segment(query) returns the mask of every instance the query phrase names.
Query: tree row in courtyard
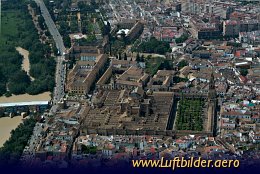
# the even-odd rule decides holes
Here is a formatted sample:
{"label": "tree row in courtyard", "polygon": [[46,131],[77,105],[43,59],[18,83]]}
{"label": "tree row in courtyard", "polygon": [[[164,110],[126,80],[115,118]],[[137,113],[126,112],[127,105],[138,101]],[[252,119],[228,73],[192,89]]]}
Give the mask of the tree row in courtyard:
{"label": "tree row in courtyard", "polygon": [[187,99],[181,99],[179,102],[178,107],[176,121],[176,126],[177,130],[185,130],[202,131],[203,129],[203,117],[202,119],[203,111],[204,101],[199,99],[193,99],[195,100]]}

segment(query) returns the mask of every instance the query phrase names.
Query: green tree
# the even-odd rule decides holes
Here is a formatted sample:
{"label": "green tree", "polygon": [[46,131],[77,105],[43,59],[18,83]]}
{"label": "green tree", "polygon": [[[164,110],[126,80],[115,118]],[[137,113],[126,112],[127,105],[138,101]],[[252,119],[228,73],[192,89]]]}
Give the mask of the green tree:
{"label": "green tree", "polygon": [[65,35],[66,33],[70,31],[70,28],[67,22],[66,21],[62,21],[59,26],[59,31],[61,35]]}
{"label": "green tree", "polygon": [[180,61],[178,64],[178,68],[180,69],[188,65],[188,62],[184,60]]}
{"label": "green tree", "polygon": [[143,54],[140,59],[140,62],[144,62],[145,60],[145,58]]}
{"label": "green tree", "polygon": [[0,148],[0,167],[5,165],[8,164],[15,165],[18,163],[23,151],[23,150],[27,143],[32,133],[36,122],[34,118],[32,117],[28,119],[27,119],[22,123],[14,130],[11,131],[11,137],[4,143],[3,147]]}
{"label": "green tree", "polygon": [[136,56],[136,61],[139,62],[140,62],[141,58],[140,59],[140,54],[138,52]]}
{"label": "green tree", "polygon": [[178,43],[182,43],[186,41],[189,37],[189,35],[188,34],[184,34],[180,37],[175,39],[175,41],[178,45]]}
{"label": "green tree", "polygon": [[155,38],[153,36],[150,40],[150,41],[145,42],[141,43],[137,49],[138,52],[150,53],[165,54],[170,48],[170,47],[169,43],[163,41],[159,41]]}
{"label": "green tree", "polygon": [[2,72],[0,68],[0,96],[1,96],[6,93],[6,78]]}
{"label": "green tree", "polygon": [[44,18],[40,15],[38,18],[39,27],[43,30],[45,30],[46,26],[45,28],[45,22]]}
{"label": "green tree", "polygon": [[163,45],[157,45],[159,46],[155,48],[155,53],[161,54],[165,54],[168,50],[168,48]]}
{"label": "green tree", "polygon": [[173,69],[173,65],[171,61],[169,60],[164,60],[159,67],[159,70],[172,70]]}
{"label": "green tree", "polygon": [[[8,95],[12,93],[16,94],[25,93],[29,89],[40,92],[41,91],[52,90],[51,88],[54,82],[55,68],[55,60],[50,57],[51,53],[51,48],[46,44],[42,44],[39,40],[39,36],[35,27],[32,21],[31,15],[29,14],[27,6],[28,1],[24,1],[12,0],[4,3],[3,8],[3,14],[2,18],[5,23],[6,28],[3,28],[3,31],[6,30],[9,32],[3,32],[0,39],[0,95],[4,94]],[[21,71],[21,66],[23,58],[15,49],[15,46],[20,46],[28,50],[30,53],[29,55],[30,65],[32,69],[29,73],[34,77],[36,77],[34,82],[32,84],[28,75],[23,71]],[[39,25],[44,25],[44,21],[42,17],[39,17]],[[6,85],[8,88],[10,92],[6,93]],[[31,2],[33,8],[35,8],[35,4]],[[30,92],[35,94],[37,92]]]}
{"label": "green tree", "polygon": [[127,60],[127,55],[128,54],[124,53],[124,60]]}
{"label": "green tree", "polygon": [[242,76],[247,76],[248,72],[248,70],[246,69],[241,69],[240,72]]}
{"label": "green tree", "polygon": [[31,82],[29,77],[25,71],[20,71],[22,72],[17,71],[19,72],[14,73],[9,80],[8,87],[11,93],[16,94],[22,94],[26,92],[26,88],[30,85],[30,81]]}
{"label": "green tree", "polygon": [[66,35],[64,38],[64,44],[66,48],[70,48],[71,46],[71,40],[69,36],[70,35]]}

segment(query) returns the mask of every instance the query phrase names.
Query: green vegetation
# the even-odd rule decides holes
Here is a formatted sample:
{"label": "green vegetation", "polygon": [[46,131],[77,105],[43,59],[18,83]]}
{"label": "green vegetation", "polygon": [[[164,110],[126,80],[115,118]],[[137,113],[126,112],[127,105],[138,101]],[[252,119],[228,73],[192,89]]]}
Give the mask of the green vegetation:
{"label": "green vegetation", "polygon": [[206,23],[210,22],[209,21],[209,19],[207,18],[203,18],[202,21]]}
{"label": "green vegetation", "polygon": [[[64,44],[66,48],[72,47],[71,46],[71,41],[69,38],[69,34],[82,32],[82,34],[87,35],[87,39],[83,39],[79,42],[83,45],[91,43],[96,43],[96,41],[95,34],[104,34],[109,32],[105,25],[104,24],[99,13],[97,13],[95,9],[98,9],[98,4],[93,0],[91,0],[89,4],[85,2],[80,2],[78,3],[78,7],[79,9],[74,11],[72,10],[71,12],[71,0],[58,0],[51,2],[48,0],[44,0],[45,3],[49,11],[52,18],[56,23],[60,33],[63,36],[64,40]],[[58,16],[53,13],[54,9],[59,11]],[[80,21],[78,18],[80,15]]]}
{"label": "green vegetation", "polygon": [[79,31],[78,24],[77,20],[72,20],[70,23],[70,33],[77,33]]}
{"label": "green vegetation", "polygon": [[133,48],[133,51],[138,52],[147,53],[151,53],[162,54],[162,55],[166,53],[166,52],[170,52],[170,46],[168,42],[160,41],[159,41],[155,38],[153,37],[149,40],[151,41],[143,42],[136,48]]}
{"label": "green vegetation", "polygon": [[[2,31],[0,39],[0,96],[6,93],[8,88],[12,94],[24,94],[22,93],[37,94],[46,91],[52,91],[55,83],[54,80],[55,66],[55,62],[54,58],[50,58],[51,48],[47,45],[41,43],[36,29],[32,21],[32,18],[27,8],[27,3],[24,1],[13,0],[12,2],[10,1],[3,3],[2,20]],[[30,54],[29,53],[30,67],[30,75],[35,78],[35,81],[31,82],[29,76],[25,72],[21,70],[21,66],[23,58],[14,48],[19,46],[28,50]],[[33,1],[31,7],[35,7],[34,2]]]}
{"label": "green vegetation", "polygon": [[202,131],[203,129],[203,118],[202,118],[204,102],[202,99],[197,99],[191,100],[193,99],[188,99],[182,98],[179,102],[178,108],[177,112],[175,125],[177,130],[183,130]]}
{"label": "green vegetation", "polygon": [[64,40],[64,44],[66,48],[70,48],[71,46],[71,40],[69,36],[70,35],[66,35],[63,40]]}
{"label": "green vegetation", "polygon": [[188,65],[188,62],[184,60],[180,61],[178,64],[178,68],[180,69]]}
{"label": "green vegetation", "polygon": [[242,43],[231,42],[227,42],[227,46],[238,47],[242,47]]}
{"label": "green vegetation", "polygon": [[70,28],[67,22],[63,21],[61,23],[60,21],[59,27],[59,31],[62,36],[68,35],[70,30]]}
{"label": "green vegetation", "polygon": [[94,10],[98,8],[96,1],[95,3],[95,0],[91,0],[91,3],[89,4],[83,2],[79,2],[78,5],[81,11],[86,12],[90,12],[94,13],[96,11]]}
{"label": "green vegetation", "polygon": [[146,72],[150,74],[150,75],[154,75],[159,70],[171,70],[173,66],[172,67],[172,63],[171,61],[161,57],[154,57],[154,58],[150,56],[149,56],[145,59],[146,67]]}
{"label": "green vegetation", "polygon": [[173,82],[176,83],[182,82],[186,82],[190,79],[186,78],[183,78],[176,76],[174,77],[173,78]]}
{"label": "green vegetation", "polygon": [[240,72],[242,76],[247,76],[248,72],[248,70],[246,69],[242,69],[244,68],[240,69]]}
{"label": "green vegetation", "polygon": [[11,137],[4,143],[3,147],[0,148],[0,164],[3,165],[8,164],[13,165],[17,164],[28,141],[33,131],[33,129],[36,123],[36,121],[35,119],[31,117],[32,118],[27,119],[22,123],[14,130],[11,131]]}
{"label": "green vegetation", "polygon": [[95,43],[97,40],[95,35],[89,35],[86,39],[84,38],[78,40],[76,41],[80,44],[79,45],[85,46],[83,45],[88,45],[92,43]]}
{"label": "green vegetation", "polygon": [[159,67],[163,61],[164,58],[156,57],[158,58],[153,58],[149,56],[149,58],[148,56],[145,60],[146,64],[146,72],[153,76],[158,71]]}
{"label": "green vegetation", "polygon": [[145,59],[143,54],[141,57],[139,53],[138,52],[136,56],[136,61],[139,62],[145,62]]}
{"label": "green vegetation", "polygon": [[6,93],[6,79],[2,72],[1,68],[0,71],[0,96],[1,96]]}
{"label": "green vegetation", "polygon": [[180,43],[182,43],[186,41],[189,37],[189,35],[187,34],[183,34],[180,38],[176,38],[175,41],[177,44]]}
{"label": "green vegetation", "polygon": [[116,55],[115,56],[122,53],[125,49],[126,45],[125,42],[124,42],[120,40],[114,39],[116,38],[111,38],[110,42],[111,46],[112,55]]}
{"label": "green vegetation", "polygon": [[260,2],[258,1],[253,1],[255,0],[249,1],[241,0],[237,0],[235,1],[242,3],[240,5],[244,6],[250,4],[254,4],[256,5]]}
{"label": "green vegetation", "polygon": [[103,36],[108,35],[110,35],[111,27],[109,22],[108,21],[106,26],[102,21],[99,21],[99,25],[102,32],[102,34]]}
{"label": "green vegetation", "polygon": [[40,15],[38,18],[38,22],[41,29],[44,30],[46,29],[45,21],[43,17],[43,16]]}
{"label": "green vegetation", "polygon": [[97,150],[97,147],[93,146],[89,146],[81,145],[82,151],[84,154],[96,154]]}
{"label": "green vegetation", "polygon": [[16,72],[10,77],[8,85],[9,90],[14,94],[20,94],[25,93],[27,88],[29,87],[30,83],[31,82],[29,77],[25,71],[18,71]]}

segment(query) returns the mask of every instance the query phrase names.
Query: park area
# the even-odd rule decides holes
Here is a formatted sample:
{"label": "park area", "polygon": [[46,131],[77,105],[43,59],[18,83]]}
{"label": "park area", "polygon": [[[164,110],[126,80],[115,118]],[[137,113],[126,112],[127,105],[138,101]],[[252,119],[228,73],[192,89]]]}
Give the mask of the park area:
{"label": "park area", "polygon": [[43,93],[43,92],[52,91],[55,84],[54,79],[55,68],[56,66],[54,58],[50,56],[51,50],[49,45],[41,43],[39,37],[38,33],[35,27],[30,14],[28,10],[28,6],[27,2],[17,4],[6,2],[2,6],[2,13],[1,15],[2,21],[0,37],[0,96],[4,95],[7,97],[14,95],[26,94],[35,95]]}
{"label": "park area", "polygon": [[[9,43],[14,43],[12,40],[12,38],[14,38],[18,37],[19,32],[18,31],[18,27],[24,22],[21,20],[19,20],[19,16],[22,15],[20,11],[10,10],[6,11],[2,11],[2,21],[1,30],[0,45],[3,45]],[[2,51],[4,47],[0,47],[1,52]]]}
{"label": "park area", "polygon": [[178,102],[176,119],[175,124],[175,128],[178,130],[185,130],[198,131],[202,131],[203,129],[203,116],[204,112],[203,110],[205,103],[203,100],[204,99],[189,99],[181,98],[179,102]]}
{"label": "park area", "polygon": [[158,70],[172,70],[173,66],[172,67],[172,62],[169,60],[165,58],[161,57],[153,57],[149,55],[145,59],[146,67],[145,69],[146,73],[147,73],[153,76],[153,75],[157,73]]}

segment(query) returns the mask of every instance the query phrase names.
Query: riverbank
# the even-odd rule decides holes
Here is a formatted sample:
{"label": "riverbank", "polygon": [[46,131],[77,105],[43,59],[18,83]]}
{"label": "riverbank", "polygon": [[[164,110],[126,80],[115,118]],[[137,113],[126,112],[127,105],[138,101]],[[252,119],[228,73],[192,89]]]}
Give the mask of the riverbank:
{"label": "riverbank", "polygon": [[0,120],[0,147],[2,147],[5,142],[9,139],[11,135],[11,131],[17,128],[20,123],[21,125],[22,121],[23,123],[22,116],[17,116],[12,118],[8,117],[1,117]]}
{"label": "riverbank", "polygon": [[0,103],[7,103],[22,102],[39,101],[50,101],[51,99],[51,95],[50,97],[51,93],[49,92],[45,92],[37,95],[21,94],[23,95],[13,95],[10,97],[6,97],[4,96],[0,97]]}

